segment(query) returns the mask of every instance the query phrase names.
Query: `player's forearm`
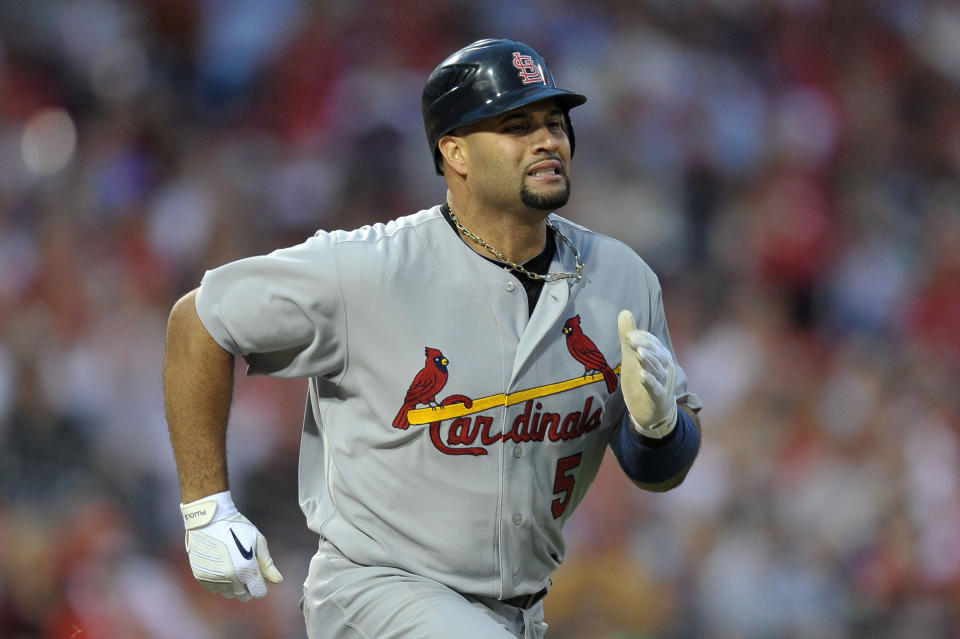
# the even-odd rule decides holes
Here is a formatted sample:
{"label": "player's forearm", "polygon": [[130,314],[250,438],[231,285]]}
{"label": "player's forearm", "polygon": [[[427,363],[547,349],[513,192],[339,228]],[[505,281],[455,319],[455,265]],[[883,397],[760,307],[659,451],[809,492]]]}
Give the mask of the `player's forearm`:
{"label": "player's forearm", "polygon": [[173,308],[168,322],[163,374],[165,407],[171,441],[178,469],[184,503],[228,489],[226,462],[226,430],[232,394],[234,357],[214,341],[202,324],[196,312],[194,291],[183,297]]}

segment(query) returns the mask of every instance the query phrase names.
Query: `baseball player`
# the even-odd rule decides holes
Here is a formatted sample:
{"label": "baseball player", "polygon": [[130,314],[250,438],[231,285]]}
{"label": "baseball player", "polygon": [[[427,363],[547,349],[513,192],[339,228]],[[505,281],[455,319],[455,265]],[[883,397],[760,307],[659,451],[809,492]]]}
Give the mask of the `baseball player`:
{"label": "baseball player", "polygon": [[237,261],[207,272],[198,288],[176,303],[169,320],[164,375],[167,416],[182,489],[186,547],[193,573],[205,588],[243,600],[264,595],[281,577],[256,526],[240,514],[229,492],[225,448],[234,356],[243,356],[252,374],[310,378],[300,453],[299,500],[309,526],[320,538],[303,590],[302,608],[310,638],[541,638],[546,630],[541,603],[565,554],[562,528],[583,498],[610,446],[628,477],[644,488],[661,492],[680,483],[700,450],[699,403],[673,353],[656,275],[630,248],[554,214],[569,198],[574,137],[569,112],[587,98],[558,88],[542,56],[523,42],[482,39],[451,55],[429,75],[423,93],[423,118],[435,167],[447,184],[446,202],[399,219],[350,231],[319,232],[300,245]]}

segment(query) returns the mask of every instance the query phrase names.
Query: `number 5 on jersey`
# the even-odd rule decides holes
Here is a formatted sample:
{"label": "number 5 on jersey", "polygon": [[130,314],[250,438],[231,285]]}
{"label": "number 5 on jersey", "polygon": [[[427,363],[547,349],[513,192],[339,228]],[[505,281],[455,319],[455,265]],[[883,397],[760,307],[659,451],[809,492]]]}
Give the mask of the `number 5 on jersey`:
{"label": "number 5 on jersey", "polygon": [[557,465],[554,484],[554,494],[559,496],[551,503],[553,518],[557,519],[562,516],[571,500],[575,484],[575,477],[572,471],[580,465],[582,458],[582,452],[576,454],[561,458],[557,460]]}

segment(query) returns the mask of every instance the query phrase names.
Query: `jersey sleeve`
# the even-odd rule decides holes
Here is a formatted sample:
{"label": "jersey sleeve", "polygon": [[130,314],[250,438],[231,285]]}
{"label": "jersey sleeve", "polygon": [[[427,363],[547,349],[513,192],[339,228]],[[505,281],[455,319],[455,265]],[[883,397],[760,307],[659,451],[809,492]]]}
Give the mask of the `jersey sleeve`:
{"label": "jersey sleeve", "polygon": [[321,232],[299,245],[282,249],[266,255],[242,259],[205,272],[196,299],[196,308],[202,322],[215,341],[228,351],[244,358],[249,367],[248,374],[264,374],[282,377],[332,377],[342,370],[344,359],[344,323],[341,285],[335,255],[336,245],[329,234]]}

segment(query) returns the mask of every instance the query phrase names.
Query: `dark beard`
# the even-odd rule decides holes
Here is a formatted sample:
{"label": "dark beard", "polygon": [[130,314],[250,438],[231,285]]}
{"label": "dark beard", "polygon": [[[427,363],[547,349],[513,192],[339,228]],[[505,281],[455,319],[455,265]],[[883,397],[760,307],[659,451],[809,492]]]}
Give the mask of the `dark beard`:
{"label": "dark beard", "polygon": [[535,193],[528,189],[526,185],[522,185],[520,194],[521,200],[526,206],[540,210],[552,211],[563,207],[567,202],[570,196],[570,180],[565,178],[563,190],[545,194],[543,193]]}

